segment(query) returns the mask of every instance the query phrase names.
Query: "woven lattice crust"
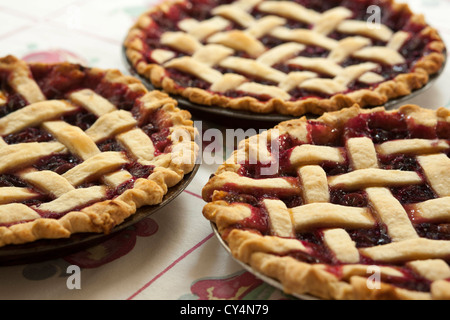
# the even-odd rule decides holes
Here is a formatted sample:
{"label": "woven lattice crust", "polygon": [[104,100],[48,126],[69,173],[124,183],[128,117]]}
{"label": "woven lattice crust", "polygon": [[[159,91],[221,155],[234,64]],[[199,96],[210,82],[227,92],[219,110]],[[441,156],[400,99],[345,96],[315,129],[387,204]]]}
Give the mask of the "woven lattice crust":
{"label": "woven lattice crust", "polygon": [[[12,56],[0,59],[0,70],[2,85],[0,89],[0,106],[4,115],[0,120],[1,141],[0,148],[1,165],[0,246],[31,242],[41,239],[67,238],[73,234],[83,232],[108,233],[143,206],[160,204],[168,190],[182,180],[185,175],[194,169],[197,147],[194,141],[195,130],[189,113],[178,108],[175,100],[158,91],[149,91],[135,78],[123,75],[118,70],[103,70],[66,63],[51,64],[33,63],[28,64]],[[56,173],[49,168],[39,169],[39,162],[54,156],[73,159],[64,165],[71,169],[59,166]],[[40,131],[38,137],[46,137],[46,142],[21,140],[30,131]],[[153,139],[143,131],[150,127],[155,133],[160,139]],[[91,120],[87,122],[75,120],[83,117]]]}
{"label": "woven lattice crust", "polygon": [[[152,15],[165,15],[170,19],[176,15],[176,6],[189,6],[187,1],[166,1],[144,13],[130,30],[124,44],[126,55],[136,72],[150,81],[152,85],[169,93],[181,96],[194,103],[206,106],[217,106],[260,113],[278,113],[297,116],[309,113],[316,114],[348,107],[356,103],[363,107],[380,106],[393,99],[407,95],[427,84],[430,76],[437,73],[443,66],[445,59],[445,46],[436,30],[427,25],[422,15],[412,13],[406,4],[400,5],[391,0],[382,1],[380,5],[394,17],[409,17],[404,26],[413,25],[420,31],[418,35],[412,30],[386,31],[384,48],[366,46],[376,34],[368,36],[366,27],[357,26],[365,31],[350,31],[358,21],[343,19],[351,15],[342,7],[332,9],[318,17],[316,25],[308,19],[314,18],[290,17],[290,11],[296,13],[298,8],[290,8],[289,0],[282,3],[288,7],[282,10],[271,8],[271,2],[243,0],[229,4],[219,5],[207,22],[223,23],[224,29],[211,30],[207,36],[199,32],[202,21],[179,23],[177,28],[171,29],[161,35],[163,45],[160,49],[146,43],[149,33],[153,32],[157,23],[152,19]],[[425,50],[412,62],[407,70],[385,77],[376,71],[379,59],[383,59],[382,65],[391,71],[405,61],[397,52],[412,34],[415,39],[426,39]],[[324,47],[331,52],[326,58],[306,59],[301,55],[296,57],[297,52],[306,48],[315,48]],[[325,25],[331,22],[339,30],[350,32],[348,38],[337,42],[323,37],[331,32]],[[178,72],[202,79],[202,86],[181,84],[173,72],[174,68]],[[266,13],[265,19],[248,22],[236,21],[240,16],[248,18],[249,11],[257,7]],[[297,19],[308,22],[309,28],[293,30],[283,26],[283,19]],[[282,38],[283,44],[278,47],[265,46],[258,40],[267,35]],[[357,67],[343,68],[338,65],[351,56],[357,56],[361,62]],[[226,19],[245,25],[244,29],[233,33],[226,28]],[[248,49],[246,53],[250,58],[233,57],[229,47],[238,52]],[[284,73],[274,67],[280,64],[299,67]],[[292,92],[294,88],[308,91],[299,96]],[[355,80],[366,85],[360,87],[351,87]],[[321,39],[311,43],[307,39]],[[222,75],[219,70],[226,69]],[[313,29],[314,35],[308,33]],[[248,74],[253,76],[246,80]],[[303,6],[299,12],[305,11]]]}
{"label": "woven lattice crust", "polygon": [[[314,121],[304,118],[284,122],[264,133],[245,140],[226,162],[220,166],[203,189],[203,198],[207,203],[203,210],[204,216],[216,225],[219,233],[231,250],[233,256],[265,275],[280,281],[287,293],[308,294],[325,299],[450,299],[450,268],[448,264],[450,249],[447,225],[450,213],[449,136],[450,113],[448,109],[429,110],[413,105],[406,105],[397,110],[387,111],[381,107],[369,110],[357,106],[326,114]],[[412,135],[405,139],[396,134],[388,139],[378,129],[391,122],[393,132],[399,128],[398,123],[406,124]],[[279,163],[281,169],[266,176],[259,173],[263,163]],[[286,150],[274,155],[273,140],[289,145]],[[422,227],[432,228],[436,224],[442,233],[421,233]],[[374,130],[372,140],[362,133],[367,124]],[[432,189],[425,198],[418,197],[419,190],[426,190],[428,184]],[[426,132],[433,135],[431,139],[416,138]],[[371,286],[375,270],[378,277],[377,286]],[[399,196],[399,190],[410,190],[406,195]],[[341,133],[347,138],[341,140]]]}

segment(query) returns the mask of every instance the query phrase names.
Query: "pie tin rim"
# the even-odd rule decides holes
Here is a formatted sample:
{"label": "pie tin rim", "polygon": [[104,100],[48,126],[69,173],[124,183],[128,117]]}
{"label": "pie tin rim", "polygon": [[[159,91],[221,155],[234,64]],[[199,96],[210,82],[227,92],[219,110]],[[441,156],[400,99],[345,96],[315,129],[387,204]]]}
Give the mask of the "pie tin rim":
{"label": "pie tin rim", "polygon": [[162,202],[156,205],[142,207],[120,224],[114,227],[108,234],[102,233],[80,233],[72,234],[69,238],[55,239],[41,239],[33,242],[22,244],[13,244],[0,247],[0,266],[5,266],[40,262],[64,257],[77,252],[100,244],[116,235],[121,231],[156,213],[175,199],[185,190],[195,177],[201,165],[196,163],[192,171],[184,175],[183,179],[177,185],[170,187],[163,198]]}
{"label": "pie tin rim", "polygon": [[[280,290],[286,294],[283,287],[282,283],[275,279],[267,276],[260,272],[252,268],[252,267],[236,258],[232,254],[230,248],[222,238],[219,232],[215,223],[214,222],[210,222],[213,232],[215,236],[219,241],[221,245],[231,257],[235,261],[242,267],[249,272],[266,283]],[[289,293],[288,295],[301,300],[320,300],[320,299],[311,295],[305,294]]]}

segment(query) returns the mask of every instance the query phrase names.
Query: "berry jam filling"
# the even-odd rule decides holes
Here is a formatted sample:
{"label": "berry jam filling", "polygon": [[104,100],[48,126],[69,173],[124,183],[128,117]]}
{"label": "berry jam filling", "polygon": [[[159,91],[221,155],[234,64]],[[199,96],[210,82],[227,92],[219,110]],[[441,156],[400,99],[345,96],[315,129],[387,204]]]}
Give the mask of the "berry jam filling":
{"label": "berry jam filling", "polygon": [[86,73],[84,72],[85,68],[80,66],[65,64],[58,64],[53,66],[41,65],[30,66],[31,71],[34,79],[48,100],[57,99],[64,99],[67,93],[82,87],[87,87],[84,83],[86,79]]}
{"label": "berry jam filling", "polygon": [[[306,0],[295,0],[301,5],[319,12],[324,12],[338,6],[347,7],[353,14],[351,19],[366,21],[371,17],[372,13],[367,11],[368,6],[375,5],[381,9],[381,22],[395,32],[402,30],[416,35],[405,42],[399,51],[405,58],[406,63],[393,66],[380,64],[379,74],[386,80],[392,79],[400,74],[407,73],[414,68],[415,63],[422,57],[432,51],[428,45],[432,40],[429,36],[420,34],[424,26],[418,24],[411,21],[411,13],[407,10],[395,10],[390,3],[376,0],[366,1],[337,0],[329,1]],[[155,63],[151,57],[151,52],[155,49],[166,49],[174,52],[176,57],[184,56],[184,53],[180,52],[161,44],[160,38],[163,33],[169,31],[180,31],[179,22],[185,19],[193,18],[200,21],[213,18],[212,12],[215,7],[234,2],[230,0],[225,1],[209,0],[190,0],[190,3],[181,3],[171,6],[167,12],[155,11],[148,16],[153,20],[147,29],[143,40],[146,46],[144,55],[149,63]],[[206,90],[210,87],[209,83],[194,76],[172,69],[167,69],[167,74],[181,87],[196,87]],[[331,95],[300,89],[296,89],[289,92],[292,101],[313,97],[326,99]],[[308,57],[326,57],[330,51],[319,47],[309,46],[298,55]],[[283,41],[267,34],[258,39],[263,45],[269,49],[282,44]],[[292,19],[286,18],[286,27],[292,29],[311,29],[312,25]],[[348,85],[348,92],[368,88],[373,86],[362,82],[355,81]],[[256,19],[260,19],[271,14],[263,12],[257,6],[249,13]],[[231,98],[237,98],[248,96],[248,92],[230,91],[222,94]],[[338,41],[348,36],[348,35],[334,31],[327,36]],[[226,30],[241,30],[245,28],[230,20],[230,25]],[[348,59],[341,65],[344,67],[363,62],[357,59]],[[289,73],[293,67],[279,67],[285,63],[281,63],[273,68]],[[267,101],[272,98],[267,95],[250,95],[262,101]],[[375,39],[371,39],[374,46],[386,46],[385,42]],[[249,81],[264,83],[261,79],[249,77]],[[240,56],[247,57],[243,52]]]}
{"label": "berry jam filling", "polygon": [[320,164],[327,176],[334,176],[347,173],[351,171],[350,168],[348,160],[342,163],[337,163],[330,161],[326,161],[321,164]]}
{"label": "berry jam filling", "polygon": [[[17,176],[12,174],[5,173],[0,175],[0,187],[9,187],[24,188],[28,188],[32,191],[37,192],[34,188],[24,181]],[[52,200],[49,196],[42,194],[39,193],[33,198],[22,201],[21,203],[28,206],[37,205],[41,204],[43,202],[48,202]],[[1,224],[0,222],[0,226],[8,226],[12,224]],[[20,223],[22,222],[17,222]]]}
{"label": "berry jam filling", "polygon": [[0,174],[0,187],[18,187],[22,188],[29,187],[28,184],[21,179],[15,175],[7,174]]}
{"label": "berry jam filling", "polygon": [[346,191],[336,188],[330,188],[330,203],[346,206],[357,207],[367,207],[368,203],[367,194],[363,191],[350,192]]}
{"label": "berry jam filling", "polygon": [[404,204],[408,204],[422,202],[436,198],[434,191],[426,183],[421,185],[414,185],[399,187],[391,187],[390,190],[393,195],[400,203]]}
{"label": "berry jam filling", "polygon": [[391,276],[386,276],[383,280],[383,282],[388,283],[393,285],[407,290],[423,292],[430,292],[431,285],[431,281],[425,278],[424,278],[410,270],[406,269],[402,269],[403,276],[399,277]]}
{"label": "berry jam filling", "polygon": [[76,126],[85,131],[91,127],[95,122],[98,118],[93,114],[84,109],[80,109],[73,112],[67,114],[62,117],[62,120],[74,126]]}
{"label": "berry jam filling", "polygon": [[144,178],[148,178],[153,171],[155,166],[145,165],[141,164],[137,162],[132,162],[134,163],[129,163],[124,166],[124,169],[128,171],[132,175],[131,179],[123,183],[114,189],[108,190],[108,199],[113,198],[121,194],[127,190],[133,188],[135,183],[137,179]]}
{"label": "berry jam filling", "polygon": [[120,109],[131,110],[135,102],[143,93],[139,90],[135,92],[129,89],[126,85],[119,83],[112,83],[103,80],[106,74],[94,72],[80,65],[68,64],[58,64],[53,66],[43,65],[31,65],[30,68],[34,79],[48,100],[55,99],[64,99],[72,92],[77,90],[87,88],[92,90],[105,98]]}
{"label": "berry jam filling", "polygon": [[114,139],[107,139],[97,143],[97,146],[101,152],[107,152],[111,151],[118,152],[125,152],[125,150],[121,145],[121,144]]}
{"label": "berry jam filling", "polygon": [[349,230],[348,232],[351,238],[355,243],[357,248],[363,248],[370,247],[387,244],[391,242],[391,240],[387,233],[386,227],[383,225],[377,225],[371,229],[367,229]]}
{"label": "berry jam filling", "polygon": [[437,124],[436,129],[436,134],[439,139],[450,139],[450,123],[448,122],[439,121]]}
{"label": "berry jam filling", "polygon": [[393,154],[395,155],[379,155],[378,159],[381,166],[386,170],[393,170],[412,171],[421,172],[422,170],[415,156],[411,155],[399,155]]}
{"label": "berry jam filling", "polygon": [[168,152],[170,147],[172,146],[171,140],[167,138],[170,134],[170,129],[168,128],[163,128],[163,129],[157,132],[150,135],[150,137],[152,141],[155,148],[155,155],[163,154]]}
{"label": "berry jam filling", "polygon": [[446,223],[438,224],[430,223],[422,222],[424,223],[415,224],[414,226],[419,236],[424,237],[429,239],[440,240],[450,240],[450,224]]}
{"label": "berry jam filling", "polygon": [[27,101],[19,94],[17,93],[13,93],[15,94],[8,95],[7,103],[5,105],[1,106],[0,107],[0,117],[3,117],[28,105]]}
{"label": "berry jam filling", "polygon": [[221,194],[220,199],[221,200],[225,201],[231,204],[234,203],[239,203],[248,204],[252,206],[253,207],[255,207],[259,205],[259,200],[254,196],[253,195],[241,194],[232,191],[230,192],[226,192]]}
{"label": "berry jam filling", "polygon": [[396,113],[394,115],[390,115],[383,112],[375,112],[377,113],[361,114],[356,117],[349,120],[344,130],[344,136],[346,140],[353,137],[369,137],[376,144],[382,143],[391,140],[411,138],[409,129],[403,115]]}
{"label": "berry jam filling", "polygon": [[129,87],[121,83],[111,83],[103,81],[95,88],[95,92],[105,98],[111,103],[119,109],[124,110],[130,111],[135,105],[139,101],[138,98],[142,96],[143,92],[139,90],[135,92],[129,89]]}
{"label": "berry jam filling", "polygon": [[297,239],[301,241],[306,248],[307,248],[308,252],[302,251],[297,250],[289,252],[288,256],[295,258],[295,259],[309,263],[317,263],[332,264],[336,263],[335,259],[332,253],[328,250],[326,245],[324,245],[323,240],[323,234],[320,230],[315,232],[303,233],[297,235]]}
{"label": "berry jam filling", "polygon": [[47,142],[53,140],[53,136],[49,133],[45,131],[38,128],[34,128],[30,127],[23,130],[19,132],[10,134],[3,137],[4,141],[9,145],[22,143],[37,142]]}
{"label": "berry jam filling", "polygon": [[54,154],[40,159],[32,166],[39,171],[49,170],[61,175],[81,163],[80,159],[70,154]]}
{"label": "berry jam filling", "polygon": [[132,175],[134,179],[144,178],[148,178],[151,173],[153,172],[154,168],[154,166],[150,165],[144,165],[137,162],[133,162],[127,164],[124,169],[125,169]]}
{"label": "berry jam filling", "polygon": [[313,145],[319,145],[335,147],[339,147],[345,145],[341,139],[342,134],[339,130],[319,121],[315,121],[309,120],[307,129],[308,131],[309,139]]}

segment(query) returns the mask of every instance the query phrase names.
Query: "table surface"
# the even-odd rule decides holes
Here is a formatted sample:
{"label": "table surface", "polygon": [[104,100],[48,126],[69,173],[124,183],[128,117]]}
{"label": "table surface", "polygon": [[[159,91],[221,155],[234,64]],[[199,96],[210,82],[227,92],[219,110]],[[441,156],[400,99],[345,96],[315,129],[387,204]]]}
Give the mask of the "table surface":
{"label": "table surface", "polygon": [[[160,210],[102,243],[75,253],[51,260],[0,267],[0,300],[15,299],[49,299],[168,300],[248,299],[269,300],[292,299],[281,291],[262,281],[246,270],[230,256],[213,233],[211,226],[201,213],[204,202],[200,196],[202,187],[219,164],[202,161],[193,180],[181,194]],[[11,54],[28,61],[66,61],[77,62],[94,67],[118,69],[124,73],[128,73],[122,54],[121,46],[128,29],[142,12],[154,4],[157,0],[47,0],[43,1],[23,0],[8,1],[0,0],[0,56]],[[406,1],[414,11],[424,13],[429,23],[439,30],[445,42],[450,43],[450,21],[447,16],[450,11],[450,0],[410,0]],[[420,95],[404,102],[417,104],[423,107],[434,109],[441,106],[450,107],[450,70],[445,70],[432,87]],[[194,119],[205,128],[216,128],[224,132],[223,120],[220,125],[200,118],[196,115]],[[231,149],[224,145],[223,153],[226,158]],[[73,271],[73,265],[80,269],[79,273]]]}

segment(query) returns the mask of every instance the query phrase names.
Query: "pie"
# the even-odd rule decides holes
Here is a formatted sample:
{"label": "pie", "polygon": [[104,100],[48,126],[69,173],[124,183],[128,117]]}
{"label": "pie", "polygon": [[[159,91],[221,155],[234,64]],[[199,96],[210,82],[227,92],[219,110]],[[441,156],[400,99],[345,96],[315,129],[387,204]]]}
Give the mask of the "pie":
{"label": "pie", "polygon": [[427,84],[431,76],[438,74],[445,62],[445,46],[436,30],[428,25],[423,16],[412,12],[406,4],[398,4],[391,0],[337,0],[327,1],[305,0],[283,1],[255,0],[172,0],[165,1],[143,13],[129,31],[124,43],[124,51],[132,70],[155,87],[204,107],[216,106],[254,113],[274,113],[295,116],[310,114],[320,115],[326,111],[334,111],[357,104],[363,107],[381,106],[393,99],[405,96]]}
{"label": "pie", "polygon": [[303,118],[283,122],[271,129],[242,141],[227,161],[221,165],[203,188],[202,195],[206,203],[202,213],[215,227],[234,257],[263,275],[276,279],[288,294],[309,295],[323,299],[450,299],[450,109],[428,110],[415,105],[405,105],[395,110],[387,110],[383,107],[368,109],[356,105],[342,110],[327,113],[314,120]]}
{"label": "pie", "polygon": [[28,243],[41,239],[67,238],[76,233],[107,233],[136,212],[139,207],[159,204],[170,187],[175,186],[185,175],[193,170],[195,164],[196,146],[194,142],[195,131],[188,112],[180,110],[174,100],[164,93],[157,91],[148,91],[138,79],[121,74],[118,70],[103,70],[66,62],[52,64],[28,63],[13,56],[0,57],[0,246]]}

